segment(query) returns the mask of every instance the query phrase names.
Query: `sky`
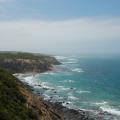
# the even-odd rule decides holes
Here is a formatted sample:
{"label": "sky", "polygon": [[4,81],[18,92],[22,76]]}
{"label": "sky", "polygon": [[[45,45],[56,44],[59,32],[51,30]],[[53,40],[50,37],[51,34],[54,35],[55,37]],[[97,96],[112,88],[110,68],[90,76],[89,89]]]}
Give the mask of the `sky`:
{"label": "sky", "polygon": [[120,0],[0,0],[0,51],[22,51],[42,53],[53,54],[75,54],[98,55],[120,55]]}

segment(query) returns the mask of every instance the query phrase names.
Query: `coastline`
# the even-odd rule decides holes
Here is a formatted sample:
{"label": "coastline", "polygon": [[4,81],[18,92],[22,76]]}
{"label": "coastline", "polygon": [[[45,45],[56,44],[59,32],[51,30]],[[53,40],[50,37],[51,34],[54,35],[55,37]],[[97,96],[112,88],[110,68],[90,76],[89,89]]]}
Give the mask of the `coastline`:
{"label": "coastline", "polygon": [[[79,109],[68,108],[68,107],[63,105],[63,103],[58,101],[54,102],[53,103],[52,98],[48,99],[44,99],[46,98],[44,97],[42,92],[40,91],[38,91],[34,92],[34,86],[35,86],[40,87],[41,87],[40,83],[38,86],[37,84],[33,86],[29,84],[30,83],[24,81],[24,77],[33,76],[38,74],[39,73],[35,73],[29,72],[31,73],[24,73],[26,74],[20,73],[12,74],[19,79],[21,81],[22,81],[23,84],[31,90],[32,94],[36,94],[35,95],[42,98],[44,103],[52,109],[54,109],[58,114],[63,115],[61,116],[65,119],[63,120],[95,120],[95,119],[92,114],[91,112]],[[45,89],[47,90],[47,88],[42,88]],[[69,104],[68,102],[67,104]]]}
{"label": "coastline", "polygon": [[[49,78],[49,74],[53,76],[55,75],[56,77],[56,72],[59,72],[59,68],[54,67],[54,66],[62,64],[55,57],[43,56],[35,56],[34,54],[30,54],[30,57],[28,53],[24,55],[23,53],[17,53],[17,57],[16,54],[2,54],[1,60],[2,62],[2,67],[11,73],[13,73],[14,76],[20,80],[17,80],[22,82],[25,86],[25,89],[29,88],[29,95],[31,95],[34,97],[32,98],[29,96],[32,100],[39,103],[38,106],[39,106],[38,108],[36,103],[35,106],[37,109],[41,109],[40,106],[40,105],[42,102],[44,108],[46,109],[46,107],[45,107],[47,104],[47,108],[51,108],[50,110],[50,114],[53,110],[57,111],[52,113],[58,113],[57,115],[63,116],[65,120],[103,120],[105,114],[106,115],[112,115],[112,112],[110,108],[110,112],[105,110],[99,109],[100,110],[92,109],[80,109],[82,108],[81,105],[75,106],[74,105],[72,99],[76,103],[78,99],[77,98],[76,96],[69,94],[64,93],[68,96],[65,96],[65,97],[58,94],[57,95],[58,91],[62,90],[65,92],[70,93],[67,91],[74,91],[74,87],[72,86],[68,86],[64,87],[59,85],[58,86],[58,88],[53,85],[53,86],[48,83],[49,79],[52,82]],[[60,68],[60,70],[64,70],[65,69],[66,72],[70,71],[75,73],[77,76],[77,73],[84,73],[84,71],[80,68],[77,67],[73,68],[69,68],[71,69],[66,68]],[[76,63],[76,59],[71,58],[67,61],[66,62],[68,65]],[[39,75],[42,74],[48,75],[48,78],[38,81],[36,80],[39,80]],[[91,91],[87,90],[80,90],[83,92],[88,93]],[[67,81],[70,83],[73,84],[74,81],[71,79]],[[38,100],[39,96],[41,98],[41,103],[39,102]],[[34,102],[32,102],[30,106],[34,105]],[[64,80],[63,83],[67,84],[66,80],[65,82]],[[58,84],[62,81],[57,81]],[[117,113],[118,115],[117,111],[113,112],[116,114]],[[20,59],[21,57],[22,54],[23,59]],[[56,79],[53,78],[53,81],[57,80]],[[64,74],[64,72],[60,73],[63,74]],[[36,111],[36,109],[32,110],[35,111]],[[32,77],[33,79],[30,78]],[[31,102],[31,101],[27,101],[30,102]],[[54,119],[57,120],[59,119]],[[48,95],[47,93],[48,91]]]}
{"label": "coastline", "polygon": [[[69,107],[69,100],[68,102],[63,100],[62,102],[58,100],[56,101],[54,101],[53,97],[49,96],[50,97],[46,96],[43,95],[45,95],[43,91],[43,94],[42,91],[38,90],[35,90],[35,88],[40,88],[46,91],[48,90],[54,93],[55,91],[55,89],[51,88],[49,88],[50,86],[49,87],[44,85],[44,83],[42,86],[42,82],[38,83],[32,82],[34,81],[34,77],[43,73],[38,73],[34,74],[31,72],[32,73],[21,74],[17,74],[18,76],[20,75],[21,77],[21,79],[19,78],[25,85],[26,83],[26,86],[30,88],[33,93],[38,96],[42,97],[43,100],[48,106],[56,111],[57,111],[57,113],[61,114],[65,119],[66,120],[104,120],[104,117],[107,115],[110,116],[108,115],[112,116],[113,114],[106,111],[98,110],[100,111],[94,110],[82,109],[78,108],[80,109],[74,109],[76,108]],[[30,80],[30,76],[33,76],[33,81],[31,81],[31,84],[29,80]],[[25,82],[24,79],[25,78],[27,77],[29,82]],[[45,71],[47,72],[48,72],[50,71]],[[43,75],[44,73],[46,74],[44,71]],[[52,72],[51,70],[50,72]],[[106,120],[107,118],[105,119]]]}

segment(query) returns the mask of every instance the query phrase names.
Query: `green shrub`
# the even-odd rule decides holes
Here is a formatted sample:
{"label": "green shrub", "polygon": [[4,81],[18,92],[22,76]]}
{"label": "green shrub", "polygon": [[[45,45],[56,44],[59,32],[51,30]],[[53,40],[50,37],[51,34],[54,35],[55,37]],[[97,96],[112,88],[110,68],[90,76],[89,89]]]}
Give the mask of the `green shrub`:
{"label": "green shrub", "polygon": [[21,93],[18,88],[18,83],[19,81],[12,75],[5,71],[1,69],[0,70],[0,120],[34,120],[35,118],[33,114],[32,115],[32,111],[25,106],[26,99],[25,98]]}

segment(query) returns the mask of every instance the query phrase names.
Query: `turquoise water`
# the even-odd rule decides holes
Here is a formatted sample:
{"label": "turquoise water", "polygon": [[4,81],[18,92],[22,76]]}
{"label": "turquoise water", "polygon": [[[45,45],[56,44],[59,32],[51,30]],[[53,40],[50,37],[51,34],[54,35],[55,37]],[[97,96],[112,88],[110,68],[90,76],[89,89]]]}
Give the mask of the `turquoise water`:
{"label": "turquoise water", "polygon": [[[40,91],[46,99],[48,99],[54,102],[58,101],[63,102],[63,106],[64,105],[71,108],[78,109],[85,109],[85,110],[93,112],[101,117],[100,120],[120,120],[120,58],[82,58],[78,56],[56,56],[57,59],[62,62],[62,65],[54,67],[53,71],[48,72],[40,74],[37,75],[31,78],[27,76],[25,79],[29,83],[34,86],[35,91],[39,92]],[[101,116],[100,113],[104,113]]]}

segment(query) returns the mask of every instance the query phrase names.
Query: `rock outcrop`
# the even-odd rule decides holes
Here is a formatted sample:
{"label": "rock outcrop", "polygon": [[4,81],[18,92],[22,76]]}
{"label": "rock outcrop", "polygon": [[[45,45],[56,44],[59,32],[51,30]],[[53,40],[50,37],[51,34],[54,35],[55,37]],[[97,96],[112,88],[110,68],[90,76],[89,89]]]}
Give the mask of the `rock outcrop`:
{"label": "rock outcrop", "polygon": [[53,65],[58,65],[61,63],[57,61],[54,57],[40,54],[25,53],[15,52],[14,53],[4,52],[5,53],[0,53],[0,67],[4,68],[11,72],[12,73],[18,73],[33,72],[43,72],[51,69]]}

